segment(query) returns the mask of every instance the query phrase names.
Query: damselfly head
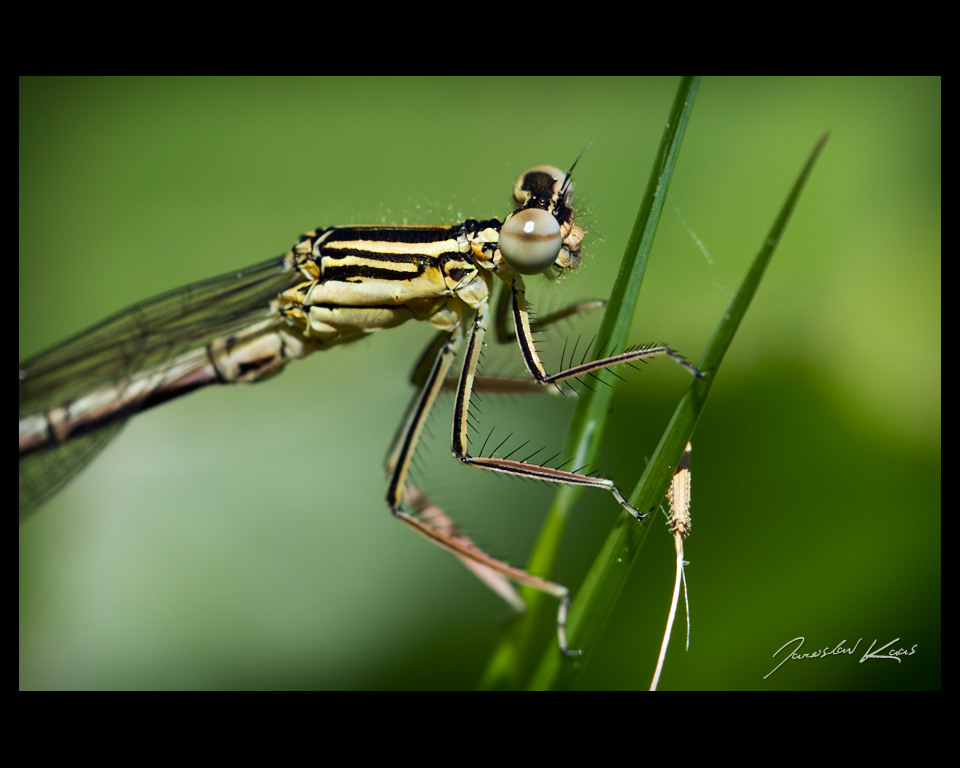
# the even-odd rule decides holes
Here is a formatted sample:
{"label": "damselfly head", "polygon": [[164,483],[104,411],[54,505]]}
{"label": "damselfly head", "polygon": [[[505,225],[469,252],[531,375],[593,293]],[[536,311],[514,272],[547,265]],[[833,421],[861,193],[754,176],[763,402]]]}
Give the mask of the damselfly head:
{"label": "damselfly head", "polygon": [[519,177],[514,187],[514,198],[517,208],[505,220],[500,230],[499,245],[501,255],[514,270],[522,274],[536,274],[544,272],[553,266],[560,270],[575,269],[580,263],[579,248],[584,232],[573,225],[573,193],[570,175],[553,166],[542,165],[530,169]]}

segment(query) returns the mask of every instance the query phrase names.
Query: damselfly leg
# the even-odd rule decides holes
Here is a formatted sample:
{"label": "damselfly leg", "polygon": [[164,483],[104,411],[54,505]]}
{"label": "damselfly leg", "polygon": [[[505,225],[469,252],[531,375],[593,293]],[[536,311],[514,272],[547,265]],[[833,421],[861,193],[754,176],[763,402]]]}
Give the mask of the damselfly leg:
{"label": "damselfly leg", "polygon": [[[447,335],[440,334],[428,347],[414,371],[414,380],[422,383],[396,439],[387,467],[391,474],[386,503],[395,516],[431,541],[454,554],[487,585],[518,610],[524,609],[522,602],[507,580],[550,594],[560,600],[557,621],[558,643],[566,655],[579,655],[568,647],[564,628],[570,592],[563,585],[543,579],[488,555],[457,529],[449,517],[408,482],[408,472],[422,429],[430,410],[448,378],[447,373],[461,345],[462,328],[458,328]],[[518,476],[563,484],[608,489],[626,510],[639,520],[646,516],[634,509],[611,480],[515,460],[471,456],[468,451],[469,403],[475,388],[480,351],[491,318],[485,302],[475,313],[467,342],[455,398],[452,451],[454,456],[465,465]],[[700,372],[667,346],[658,345],[584,363],[551,375],[546,373],[533,344],[531,325],[522,290],[514,286],[512,296],[518,343],[535,383],[543,392],[556,383],[612,367],[665,354],[698,376]],[[596,303],[590,302],[555,313],[541,321],[541,327],[595,307]],[[414,510],[412,515],[401,508],[405,501]],[[502,331],[498,336],[509,340],[509,335]],[[500,391],[510,392],[505,384]]]}

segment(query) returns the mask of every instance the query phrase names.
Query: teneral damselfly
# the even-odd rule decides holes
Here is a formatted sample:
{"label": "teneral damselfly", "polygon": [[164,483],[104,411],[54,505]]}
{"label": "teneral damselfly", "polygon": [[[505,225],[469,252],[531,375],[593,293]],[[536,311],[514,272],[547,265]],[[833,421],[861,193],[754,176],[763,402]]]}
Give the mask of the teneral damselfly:
{"label": "teneral damselfly", "polygon": [[[457,557],[491,588],[519,609],[522,604],[510,581],[550,593],[559,599],[558,634],[561,649],[568,652],[564,632],[567,590],[487,555],[457,529],[449,517],[408,482],[408,470],[427,415],[443,388],[455,391],[452,453],[463,464],[514,476],[608,490],[628,513],[641,519],[612,481],[568,468],[542,466],[470,445],[468,430],[472,394],[482,388],[506,392],[553,386],[608,368],[658,356],[669,356],[695,374],[699,372],[665,344],[649,345],[595,359],[574,361],[558,373],[548,374],[535,347],[522,276],[546,273],[557,276],[578,267],[583,232],[574,222],[571,173],[541,165],[521,174],[514,189],[514,211],[504,219],[467,220],[454,226],[371,226],[331,227],[308,232],[284,255],[255,266],[167,293],[130,308],[20,365],[20,516],[21,520],[83,468],[133,414],[209,385],[260,381],[279,373],[289,362],[413,320],[429,322],[438,332],[421,356],[412,378],[418,389],[389,454],[387,505],[396,518]],[[494,331],[498,341],[516,343],[530,379],[486,381],[477,377],[478,361],[487,331]],[[540,327],[585,308],[576,306],[539,320]],[[464,357],[459,375],[449,374],[456,355]]]}

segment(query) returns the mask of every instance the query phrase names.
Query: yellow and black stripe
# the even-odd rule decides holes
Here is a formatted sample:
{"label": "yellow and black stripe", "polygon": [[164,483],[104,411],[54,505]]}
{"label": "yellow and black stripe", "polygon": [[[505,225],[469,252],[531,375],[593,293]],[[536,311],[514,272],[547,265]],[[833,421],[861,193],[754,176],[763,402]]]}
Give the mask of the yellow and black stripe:
{"label": "yellow and black stripe", "polygon": [[[427,320],[440,329],[452,330],[460,325],[464,303],[475,308],[485,303],[489,295],[489,279],[476,262],[496,249],[496,236],[501,222],[469,220],[455,226],[383,226],[333,227],[304,234],[293,250],[295,264],[306,280],[280,296],[280,311],[288,320],[301,327],[308,338],[333,339],[396,326],[410,320]],[[482,242],[477,242],[477,233],[484,233]]]}

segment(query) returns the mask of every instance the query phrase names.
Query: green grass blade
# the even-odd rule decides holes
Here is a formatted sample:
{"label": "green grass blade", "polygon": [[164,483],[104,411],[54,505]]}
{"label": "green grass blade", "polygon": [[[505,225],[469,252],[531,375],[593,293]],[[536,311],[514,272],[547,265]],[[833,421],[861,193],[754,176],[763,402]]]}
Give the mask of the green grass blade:
{"label": "green grass blade", "polygon": [[[635,310],[637,300],[662,209],[699,84],[699,77],[686,77],[681,81],[607,308],[598,336],[607,355],[624,347]],[[525,588],[521,593],[528,606],[528,612],[515,622],[495,651],[479,684],[480,689],[518,688],[523,675],[524,661],[531,657],[534,631],[543,612],[556,610],[555,599]],[[612,385],[585,391],[579,400],[568,434],[565,454],[576,457],[572,466],[592,465],[599,450],[613,392]],[[548,578],[552,574],[562,538],[572,507],[582,489],[564,485],[558,490],[527,565],[528,572]]]}
{"label": "green grass blade", "polygon": [[[698,367],[708,375],[692,382],[676,410],[653,456],[630,498],[630,503],[640,510],[656,509],[662,501],[673,473],[694,430],[722,361],[754,295],[828,135],[824,134],[817,142],[744,280],[719,323]],[[639,525],[631,518],[622,514],[615,525],[571,606],[568,623],[568,635],[571,647],[594,648],[611,614],[641,547],[652,525]],[[565,659],[554,647],[545,653],[530,685],[531,689],[568,689],[573,686],[582,666],[582,662]]]}

